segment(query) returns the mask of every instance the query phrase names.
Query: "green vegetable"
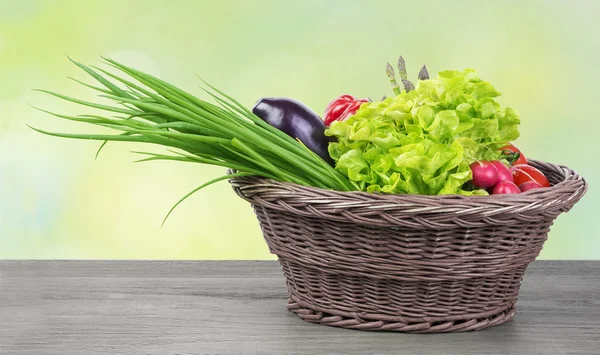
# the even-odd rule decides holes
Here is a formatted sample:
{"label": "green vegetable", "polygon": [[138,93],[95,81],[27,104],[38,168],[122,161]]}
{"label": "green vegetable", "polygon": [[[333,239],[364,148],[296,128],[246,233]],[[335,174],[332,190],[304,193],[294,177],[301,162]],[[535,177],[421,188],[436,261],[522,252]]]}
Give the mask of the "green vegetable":
{"label": "green vegetable", "polygon": [[435,79],[419,81],[416,89],[382,101],[363,105],[355,115],[342,122],[334,122],[325,134],[337,137],[339,142],[329,144],[329,153],[336,162],[336,169],[349,179],[357,189],[370,192],[423,194],[430,195],[459,193],[465,195],[487,194],[482,190],[469,191],[462,186],[472,178],[469,164],[477,160],[496,160],[501,155],[499,148],[518,137],[519,114],[512,108],[503,109],[493,98],[500,95],[492,85],[480,79],[473,69],[461,71],[442,71]]}
{"label": "green vegetable", "polygon": [[419,80],[428,80],[429,78],[429,74],[425,65],[423,65],[423,66],[419,72],[418,77]]}
{"label": "green vegetable", "polygon": [[393,90],[396,95],[399,95],[401,92],[398,84],[396,80],[395,75],[393,68],[390,63],[387,63],[386,68],[386,74],[388,77],[392,86]]}
{"label": "green vegetable", "polygon": [[[39,132],[59,137],[108,141],[126,141],[156,144],[177,149],[172,155],[144,153],[150,156],[139,161],[158,160],[171,160],[216,165],[238,170],[238,176],[257,175],[281,181],[344,191],[356,190],[354,186],[336,170],[296,140],[265,122],[228,95],[207,84],[205,91],[215,99],[218,105],[204,101],[160,79],[106,58],[106,63],[119,71],[121,76],[99,68],[94,68],[73,62],[97,81],[104,87],[98,87],[78,82],[101,93],[100,97],[112,100],[114,104],[103,105],[89,102],[47,91],[42,91],[73,103],[109,112],[118,116],[89,115],[70,116],[47,112],[59,118],[92,124],[121,131],[116,135],[54,133],[35,129]],[[210,184],[228,178],[224,176],[202,185],[193,192]],[[125,78],[122,73],[134,78],[137,83]]]}
{"label": "green vegetable", "polygon": [[415,89],[414,84],[408,80],[407,72],[406,67],[405,61],[403,57],[399,56],[398,62],[397,64],[399,72],[400,77],[406,92],[409,92]]}

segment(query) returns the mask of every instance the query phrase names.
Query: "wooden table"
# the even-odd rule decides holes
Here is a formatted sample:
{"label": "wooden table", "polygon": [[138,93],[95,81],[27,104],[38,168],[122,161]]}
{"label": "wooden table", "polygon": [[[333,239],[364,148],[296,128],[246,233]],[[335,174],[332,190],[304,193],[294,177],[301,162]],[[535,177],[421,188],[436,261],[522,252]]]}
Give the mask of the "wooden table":
{"label": "wooden table", "polygon": [[0,261],[0,354],[61,354],[180,354],[462,354],[490,355],[495,354],[600,354],[600,261],[537,261],[529,268],[523,284],[515,318],[511,323],[477,332],[455,334],[415,335],[347,330],[306,323],[287,311],[285,285],[279,265],[273,261],[170,262],[156,261]]}

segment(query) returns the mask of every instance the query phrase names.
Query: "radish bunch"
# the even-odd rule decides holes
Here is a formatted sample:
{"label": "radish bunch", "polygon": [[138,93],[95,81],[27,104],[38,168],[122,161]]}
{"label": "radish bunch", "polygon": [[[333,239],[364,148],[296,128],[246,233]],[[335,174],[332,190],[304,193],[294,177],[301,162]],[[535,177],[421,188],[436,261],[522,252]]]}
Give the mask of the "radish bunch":
{"label": "radish bunch", "polygon": [[[514,194],[538,188],[551,186],[540,171],[529,165],[519,164],[510,168],[500,161],[487,161],[483,160],[474,162],[470,166],[472,173],[472,184],[479,188],[485,189],[492,194]],[[536,172],[546,180],[542,183],[535,180],[541,180],[536,176],[532,177]],[[515,183],[519,183],[519,186]]]}
{"label": "radish bunch", "polygon": [[502,162],[495,160],[497,161],[477,161],[471,164],[470,166],[473,178],[472,182],[477,187],[490,190],[492,194],[510,194],[519,193],[520,189],[514,184],[511,171]]}

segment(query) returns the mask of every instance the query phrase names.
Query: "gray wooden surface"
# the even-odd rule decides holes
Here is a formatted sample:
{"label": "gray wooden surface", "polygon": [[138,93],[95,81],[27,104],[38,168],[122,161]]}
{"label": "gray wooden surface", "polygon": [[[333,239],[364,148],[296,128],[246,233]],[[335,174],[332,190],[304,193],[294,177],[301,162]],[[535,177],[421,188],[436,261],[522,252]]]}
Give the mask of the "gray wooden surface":
{"label": "gray wooden surface", "polygon": [[305,323],[286,310],[286,294],[283,277],[277,262],[55,261],[0,261],[0,354],[170,354],[445,354],[475,354],[480,355],[503,354],[600,354],[600,262],[550,261],[537,261],[529,269],[523,285],[515,319],[511,323],[481,331],[461,334],[414,335],[346,330]]}

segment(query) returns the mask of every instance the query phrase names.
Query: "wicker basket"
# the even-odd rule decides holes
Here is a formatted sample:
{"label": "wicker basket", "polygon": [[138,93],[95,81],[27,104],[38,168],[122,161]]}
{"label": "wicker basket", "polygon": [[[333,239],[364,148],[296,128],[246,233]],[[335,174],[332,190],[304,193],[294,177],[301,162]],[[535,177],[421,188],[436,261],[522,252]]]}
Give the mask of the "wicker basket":
{"label": "wicker basket", "polygon": [[253,177],[234,178],[230,181],[237,194],[252,204],[271,252],[278,256],[286,278],[289,294],[288,309],[306,321],[345,328],[423,333],[448,332],[477,330],[507,322],[513,318],[520,284],[526,268],[539,254],[551,225],[558,215],[569,210],[587,191],[587,182],[575,172],[566,167],[531,160],[532,165],[543,171],[553,186],[516,195],[467,197],[454,195],[440,196],[390,195],[332,191]]}

